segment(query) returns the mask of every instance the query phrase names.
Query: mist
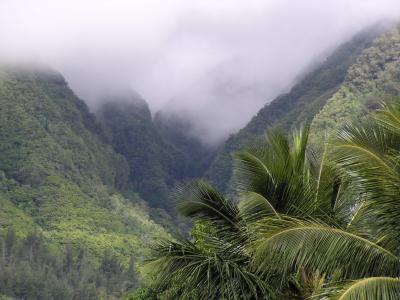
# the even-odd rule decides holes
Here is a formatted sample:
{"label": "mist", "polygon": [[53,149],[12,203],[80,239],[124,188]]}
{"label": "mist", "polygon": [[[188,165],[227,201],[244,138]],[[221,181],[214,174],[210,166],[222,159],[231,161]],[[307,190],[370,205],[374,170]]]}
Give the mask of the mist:
{"label": "mist", "polygon": [[49,65],[62,73],[73,90],[95,110],[105,96],[131,87],[147,101],[153,114],[159,111],[190,120],[193,134],[209,144],[216,144],[245,125],[258,110],[282,92],[288,91],[304,71],[322,60],[336,47],[360,30],[382,20],[397,20],[400,16],[400,2],[396,0],[298,0],[227,0],[211,1],[171,0],[167,1],[157,0],[51,0],[0,0],[0,59],[7,61],[33,61]]}

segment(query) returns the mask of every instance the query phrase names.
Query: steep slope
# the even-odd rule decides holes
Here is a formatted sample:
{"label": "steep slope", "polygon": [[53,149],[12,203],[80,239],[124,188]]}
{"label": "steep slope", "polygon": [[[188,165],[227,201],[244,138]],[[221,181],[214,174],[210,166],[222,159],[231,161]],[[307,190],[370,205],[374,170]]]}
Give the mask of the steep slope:
{"label": "steep slope", "polygon": [[346,73],[350,66],[354,64],[363,50],[370,46],[374,38],[380,33],[382,29],[376,29],[362,32],[341,46],[336,50],[319,66],[307,75],[286,94],[280,96],[262,108],[254,118],[241,130],[237,134],[231,135],[219,151],[215,159],[206,174],[209,180],[219,189],[223,191],[227,189],[227,186],[231,176],[232,153],[242,148],[257,137],[261,135],[269,128],[278,127],[282,128],[286,130],[301,123],[311,121],[331,96],[337,92],[344,80]]}
{"label": "steep slope", "polygon": [[146,103],[135,95],[127,96],[115,96],[109,98],[110,102],[106,103],[99,109],[98,114],[100,119],[109,133],[111,143],[115,151],[125,157],[130,167],[129,182],[132,187],[153,207],[159,207],[170,210],[173,209],[173,205],[168,199],[169,192],[179,176],[180,171],[183,167],[182,154],[171,145],[164,140],[153,123],[150,111]]}
{"label": "steep slope", "polygon": [[85,249],[93,263],[97,263],[107,249],[117,256],[121,263],[126,265],[132,254],[138,262],[147,252],[145,245],[156,235],[163,235],[167,234],[160,226],[151,221],[139,198],[125,199],[117,191],[124,188],[129,172],[129,167],[125,159],[114,151],[107,141],[107,135],[83,102],[74,95],[60,74],[46,69],[2,66],[0,70],[0,238],[12,225],[19,236],[25,236],[33,230],[41,232],[48,243],[61,250],[64,245],[71,244],[75,256],[79,249]]}
{"label": "steep slope", "polygon": [[204,173],[208,168],[216,154],[216,148],[212,146],[204,144],[200,139],[190,134],[192,126],[189,121],[184,119],[184,117],[176,114],[164,111],[159,111],[154,118],[154,122],[163,138],[176,148],[182,155],[184,165],[180,172],[178,179],[184,180],[202,177]]}
{"label": "steep slope", "polygon": [[379,107],[379,103],[383,101],[388,102],[400,96],[400,26],[378,37],[371,46],[363,52],[354,65],[347,72],[346,79],[337,92],[330,98],[322,109],[315,117],[312,123],[312,137],[315,141],[322,140],[325,130],[332,132],[347,121],[358,119],[370,111]]}
{"label": "steep slope", "polygon": [[97,110],[97,114],[107,132],[112,145],[115,151],[123,156],[128,162],[130,169],[128,189],[133,187],[151,206],[165,209],[171,212],[175,209],[175,203],[170,197],[170,193],[177,184],[197,177],[201,177],[211,161],[215,151],[211,148],[202,144],[199,140],[186,134],[189,124],[177,116],[171,116],[161,112],[157,113],[153,120],[147,103],[137,95],[131,92],[124,95],[107,96],[107,101]]}

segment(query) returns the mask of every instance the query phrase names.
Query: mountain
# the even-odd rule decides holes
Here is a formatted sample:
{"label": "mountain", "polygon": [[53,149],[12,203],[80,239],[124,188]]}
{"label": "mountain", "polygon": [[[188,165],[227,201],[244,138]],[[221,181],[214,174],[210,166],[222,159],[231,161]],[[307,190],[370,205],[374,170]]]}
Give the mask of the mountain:
{"label": "mountain", "polygon": [[121,97],[110,97],[108,102],[102,105],[97,113],[109,134],[112,145],[115,151],[125,157],[130,168],[128,179],[131,187],[139,193],[141,197],[147,201],[153,207],[157,207],[172,210],[173,206],[168,199],[168,195],[171,188],[175,183],[183,164],[181,157],[181,153],[164,140],[153,123],[150,111],[145,101],[132,95],[125,98]]}
{"label": "mountain", "polygon": [[182,116],[175,113],[163,111],[160,111],[154,115],[154,122],[162,136],[182,154],[184,163],[184,168],[180,170],[179,180],[188,180],[202,177],[214,158],[216,153],[216,147],[204,144],[200,139],[191,134],[192,130],[192,124]]}
{"label": "mountain", "polygon": [[202,176],[211,161],[214,153],[213,149],[202,144],[197,138],[187,135],[188,122],[177,116],[171,116],[163,112],[158,112],[153,119],[147,103],[136,94],[129,93],[124,95],[108,96],[106,102],[100,106],[96,113],[104,126],[115,152],[119,153],[127,160],[130,170],[128,178],[128,188],[133,188],[152,207],[161,208],[173,213],[176,204],[169,196],[177,184]]}
{"label": "mountain", "polygon": [[359,56],[366,48],[370,47],[373,41],[383,30],[380,26],[378,28],[366,30],[358,34],[335,50],[325,61],[304,77],[286,94],[279,96],[270,103],[266,104],[248,124],[236,134],[231,135],[225,143],[220,148],[215,159],[206,173],[206,177],[219,189],[223,191],[227,189],[231,176],[232,159],[231,154],[238,151],[253,141],[268,129],[277,127],[287,130],[300,124],[310,122],[314,117],[324,106],[327,102],[340,88],[346,77],[347,72],[352,65],[355,64]]}
{"label": "mountain", "polygon": [[400,27],[398,26],[377,38],[369,48],[362,52],[355,63],[348,70],[345,80],[337,91],[327,102],[314,118],[312,122],[312,137],[315,142],[322,139],[325,131],[332,132],[340,126],[349,121],[359,119],[373,110],[379,107],[382,101],[389,102],[400,97]]}
{"label": "mountain", "polygon": [[[0,244],[7,245],[5,236],[12,230],[19,242],[18,250],[32,240],[43,240],[45,245],[54,256],[56,261],[66,253],[66,245],[70,249],[72,261],[82,261],[82,252],[87,259],[86,265],[92,265],[95,270],[104,260],[124,269],[128,268],[129,262],[134,258],[133,268],[137,269],[138,265],[148,251],[146,246],[154,236],[168,236],[167,232],[152,220],[144,203],[137,194],[131,193],[129,198],[122,196],[121,192],[127,187],[130,170],[129,164],[125,158],[114,151],[104,127],[88,109],[85,103],[76,97],[60,74],[45,68],[13,66],[0,66]],[[33,248],[29,248],[27,262],[23,261],[22,268],[32,262]],[[80,277],[75,280],[70,279],[66,284],[71,291],[76,282],[87,277]],[[99,280],[94,292],[109,291]],[[61,272],[53,274],[60,282]],[[26,284],[25,277],[18,279],[21,284]],[[33,234],[41,237],[24,240]],[[6,258],[5,262],[10,268],[10,259]],[[93,276],[99,276],[100,272],[92,272]],[[0,295],[3,286],[0,279]],[[125,283],[115,285],[122,288]],[[3,251],[3,258],[8,254]]]}

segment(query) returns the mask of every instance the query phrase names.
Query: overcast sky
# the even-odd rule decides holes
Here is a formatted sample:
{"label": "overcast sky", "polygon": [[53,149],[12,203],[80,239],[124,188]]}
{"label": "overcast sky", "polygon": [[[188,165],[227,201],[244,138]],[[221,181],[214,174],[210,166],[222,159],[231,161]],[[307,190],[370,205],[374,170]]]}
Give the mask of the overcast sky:
{"label": "overcast sky", "polygon": [[252,0],[85,0],[0,0],[0,59],[31,59],[50,65],[63,73],[73,90],[94,109],[104,94],[132,87],[149,103],[153,113],[162,110],[177,113],[190,119],[194,123],[193,133],[210,142],[218,141],[240,128],[266,103],[290,87],[301,72],[359,30],[383,18],[398,18],[400,14],[400,0]]}

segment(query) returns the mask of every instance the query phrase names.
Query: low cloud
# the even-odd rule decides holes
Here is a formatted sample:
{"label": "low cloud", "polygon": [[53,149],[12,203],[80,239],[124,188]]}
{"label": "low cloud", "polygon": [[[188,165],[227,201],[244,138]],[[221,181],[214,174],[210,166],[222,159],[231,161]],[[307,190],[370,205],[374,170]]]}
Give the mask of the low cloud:
{"label": "low cloud", "polygon": [[400,2],[385,0],[298,0],[224,0],[214,1],[168,0],[124,0],[0,0],[0,57],[7,60],[22,60],[31,59],[49,65],[61,71],[77,94],[94,109],[104,95],[130,87],[138,92],[149,104],[153,113],[160,110],[177,114],[193,123],[193,133],[209,143],[216,143],[240,128],[266,103],[282,92],[288,90],[302,71],[361,29],[383,19],[396,19],[400,17]]}

